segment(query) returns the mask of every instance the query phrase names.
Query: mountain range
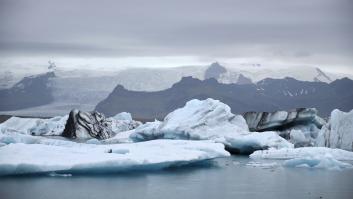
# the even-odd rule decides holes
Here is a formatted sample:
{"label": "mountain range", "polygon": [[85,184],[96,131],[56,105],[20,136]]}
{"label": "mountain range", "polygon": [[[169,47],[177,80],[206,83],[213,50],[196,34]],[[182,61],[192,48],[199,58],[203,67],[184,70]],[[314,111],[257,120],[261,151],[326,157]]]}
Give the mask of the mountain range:
{"label": "mountain range", "polygon": [[[221,64],[216,62],[206,66],[189,66],[170,68],[135,68],[112,72],[83,70],[75,70],[69,71],[57,70],[42,74],[26,77],[17,83],[11,86],[8,85],[17,78],[11,78],[11,73],[6,72],[0,77],[3,86],[6,85],[6,89],[0,89],[1,102],[0,103],[0,113],[3,114],[37,116],[50,116],[67,114],[71,109],[76,108],[86,111],[93,110],[99,102],[107,98],[117,85],[121,85],[126,90],[133,92],[146,92],[159,93],[174,87],[173,84],[179,82],[183,77],[190,76],[199,80],[216,79],[219,83],[228,85],[246,85],[252,87],[261,83],[263,79],[270,78],[282,81],[287,77],[291,77],[302,81],[330,83],[342,77],[342,75],[329,73],[323,71],[316,67],[300,66],[293,67],[279,66],[270,66],[263,64],[241,64],[233,65]],[[290,90],[286,95],[293,95]]]}
{"label": "mountain range", "polygon": [[152,119],[156,118],[160,119],[170,112],[177,108],[182,107],[188,101],[192,99],[203,99],[210,98],[217,99],[227,104],[231,107],[233,113],[242,113],[252,111],[266,111],[287,110],[300,107],[313,107],[318,109],[320,115],[326,117],[332,110],[337,108],[343,111],[350,111],[353,107],[353,81],[347,78],[336,80],[331,83],[300,81],[293,78],[275,79],[268,78],[253,84],[222,84],[213,78],[202,80],[190,77],[185,77],[170,88],[162,91],[151,92],[137,91],[129,91],[119,84],[109,96],[98,104],[95,109],[109,116],[112,116],[120,112],[130,112],[135,118]]}

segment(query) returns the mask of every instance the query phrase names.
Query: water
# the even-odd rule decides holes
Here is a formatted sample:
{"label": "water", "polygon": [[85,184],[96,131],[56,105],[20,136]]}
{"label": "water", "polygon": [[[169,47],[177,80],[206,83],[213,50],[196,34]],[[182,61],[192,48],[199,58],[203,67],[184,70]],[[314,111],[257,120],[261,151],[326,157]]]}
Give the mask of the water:
{"label": "water", "polygon": [[286,198],[300,199],[307,198],[328,198],[353,199],[353,170],[349,169],[340,171],[302,168],[285,168],[272,163],[260,166],[253,162],[247,157],[232,156],[234,157],[218,159],[214,161],[209,165],[204,165],[170,169],[161,171],[147,172],[134,172],[104,175],[89,175],[83,176],[74,174],[70,177],[31,176],[13,177],[4,177],[0,178],[0,198],[5,199],[17,198],[36,199],[47,199],[80,198],[84,199],[97,198],[108,199],[112,198],[147,199],[166,198],[170,199],[179,198],[238,198],[259,198],[263,199]]}

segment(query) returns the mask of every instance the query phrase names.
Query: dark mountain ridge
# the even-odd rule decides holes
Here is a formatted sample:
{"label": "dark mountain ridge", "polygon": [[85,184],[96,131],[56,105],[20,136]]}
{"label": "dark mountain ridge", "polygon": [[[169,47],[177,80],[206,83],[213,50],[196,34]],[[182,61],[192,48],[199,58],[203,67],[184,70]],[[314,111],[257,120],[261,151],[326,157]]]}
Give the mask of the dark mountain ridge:
{"label": "dark mountain ridge", "polygon": [[162,91],[154,92],[142,92],[126,90],[123,86],[118,85],[108,97],[97,105],[95,109],[110,116],[123,111],[130,112],[134,117],[148,119],[158,118],[160,119],[170,112],[182,106],[188,101],[195,98],[200,100],[208,98],[217,99],[227,104],[231,107],[233,113],[242,113],[252,111],[266,111],[287,110],[300,107],[312,107],[317,108],[321,116],[328,116],[333,109],[337,108],[347,112],[353,108],[353,81],[347,78],[340,79],[330,83],[299,81],[293,78],[275,79],[267,78],[255,84],[224,84],[218,83],[214,78],[201,80],[190,77],[185,77],[170,88]]}
{"label": "dark mountain ridge", "polygon": [[5,111],[12,110],[21,109],[38,106],[52,102],[53,100],[52,92],[49,85],[49,78],[55,77],[54,72],[49,72],[44,74],[33,76],[23,78],[20,82],[16,83],[12,88],[0,90],[0,97],[1,101],[0,106],[0,111]]}

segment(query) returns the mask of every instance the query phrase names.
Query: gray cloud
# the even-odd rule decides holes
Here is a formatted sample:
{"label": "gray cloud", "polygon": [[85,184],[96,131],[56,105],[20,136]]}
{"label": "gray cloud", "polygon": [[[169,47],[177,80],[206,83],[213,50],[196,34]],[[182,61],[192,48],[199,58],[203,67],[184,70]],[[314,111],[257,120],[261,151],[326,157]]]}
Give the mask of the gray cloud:
{"label": "gray cloud", "polygon": [[32,56],[36,55],[61,56],[93,56],[102,57],[147,56],[187,56],[210,57],[244,57],[261,56],[293,61],[297,59],[318,62],[353,66],[353,3],[349,0],[303,0],[293,1],[271,0],[264,1],[258,0],[235,0],[213,1],[206,0],[192,1],[188,0],[168,1],[163,0],[153,1],[121,1],[105,0],[99,1],[85,0],[62,1],[58,0],[0,0],[0,56]]}

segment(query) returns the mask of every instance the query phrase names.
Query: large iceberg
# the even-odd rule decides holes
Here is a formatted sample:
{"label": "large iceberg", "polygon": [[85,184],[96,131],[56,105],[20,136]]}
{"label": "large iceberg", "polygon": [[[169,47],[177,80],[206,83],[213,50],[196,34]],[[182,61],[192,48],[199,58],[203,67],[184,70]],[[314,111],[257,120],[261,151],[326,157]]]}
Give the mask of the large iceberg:
{"label": "large iceberg", "polygon": [[0,147],[0,175],[32,174],[35,173],[80,173],[96,173],[119,172],[129,170],[152,170],[161,169],[173,166],[179,166],[220,157],[225,157],[230,155],[224,149],[224,145],[210,141],[163,140],[155,140],[146,142],[108,145],[83,144],[71,142],[71,144],[63,145],[31,144],[16,143]]}
{"label": "large iceberg", "polygon": [[250,153],[255,150],[271,148],[293,147],[293,145],[274,132],[264,132],[260,133],[254,132],[249,132],[246,122],[242,116],[232,114],[229,106],[217,100],[210,99],[202,100],[195,99],[186,103],[184,107],[176,110],[168,114],[162,122],[158,121],[147,123],[135,129],[135,130],[129,137],[134,141],[141,141],[157,139],[174,139],[197,140],[213,140],[225,144],[227,149],[233,153]]}
{"label": "large iceberg", "polygon": [[323,146],[331,148],[338,148],[346,150],[353,151],[353,110],[347,113],[341,111],[336,109],[336,110],[332,111],[329,121],[321,130],[317,139],[317,145],[319,146]]}

